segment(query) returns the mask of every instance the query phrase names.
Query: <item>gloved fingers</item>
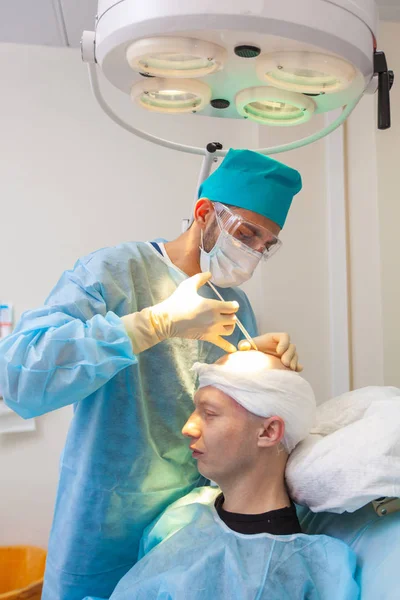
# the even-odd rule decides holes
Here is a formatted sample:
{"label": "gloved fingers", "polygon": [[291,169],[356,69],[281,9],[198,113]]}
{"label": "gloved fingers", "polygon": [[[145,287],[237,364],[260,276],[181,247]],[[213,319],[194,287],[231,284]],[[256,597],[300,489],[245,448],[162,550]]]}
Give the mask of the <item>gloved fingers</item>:
{"label": "gloved fingers", "polygon": [[227,353],[233,353],[237,350],[235,346],[220,336],[218,335],[213,335],[209,336],[206,336],[202,339],[204,339],[210,342],[219,347]]}
{"label": "gloved fingers", "polygon": [[219,307],[220,313],[226,315],[231,315],[237,313],[240,307],[239,308],[239,303],[235,301],[231,301],[233,302],[220,302],[220,304],[224,305]]}
{"label": "gloved fingers", "polygon": [[291,345],[290,342],[290,337],[288,333],[272,333],[272,338],[277,344],[276,350],[276,354],[281,357],[287,352]]}
{"label": "gloved fingers", "polygon": [[297,351],[295,355],[292,359],[290,363],[290,369],[294,371],[297,371],[298,359]]}
{"label": "gloved fingers", "polygon": [[[290,336],[286,333],[272,333],[259,336],[254,338],[254,341],[259,351],[280,357],[283,364],[287,367],[294,371],[299,372],[303,371],[303,366],[298,363],[298,356],[296,346],[290,343]],[[238,345],[238,351],[248,351],[252,349],[250,343],[246,340],[241,340]]]}
{"label": "gloved fingers", "polygon": [[212,276],[210,272],[205,272],[203,273],[199,273],[191,277],[183,283],[185,283],[187,287],[188,286],[192,288],[196,292],[211,279],[211,275]]}
{"label": "gloved fingers", "polygon": [[290,363],[290,369],[298,373],[303,371],[304,367],[298,362],[299,358],[298,355],[297,350],[296,348],[296,352],[293,358]]}
{"label": "gloved fingers", "polygon": [[235,314],[228,315],[222,314],[218,316],[217,324],[219,325],[219,324],[227,326],[235,326],[237,322],[237,318]]}
{"label": "gloved fingers", "polygon": [[[276,356],[280,356],[278,349],[285,348],[286,350],[290,343],[290,340],[288,334],[276,333],[268,333],[253,338],[254,341],[259,351],[264,353],[271,354]],[[251,349],[246,346],[245,347],[246,350]],[[248,343],[247,341],[243,340],[243,343]],[[283,349],[282,355],[285,351]]]}
{"label": "gloved fingers", "polygon": [[[297,359],[297,356],[296,347],[294,344],[290,344],[287,350],[281,356],[280,355],[281,361],[286,367],[290,368],[292,360]],[[297,367],[297,363],[296,361],[296,365]]]}
{"label": "gloved fingers", "polygon": [[231,320],[227,322],[217,322],[211,326],[205,331],[206,335],[224,336],[228,336],[232,334],[235,328],[236,323]]}
{"label": "gloved fingers", "polygon": [[239,303],[236,301],[225,302],[218,300],[209,300],[210,304],[215,311],[216,314],[227,315],[231,315],[237,313],[239,309]]}
{"label": "gloved fingers", "polygon": [[224,331],[221,335],[228,336],[232,335],[235,329],[235,324],[231,325],[224,325]]}
{"label": "gloved fingers", "polygon": [[203,334],[208,335],[222,335],[226,336],[232,334],[235,328],[237,321],[236,315],[214,315],[214,320],[209,323],[208,326],[204,326]]}

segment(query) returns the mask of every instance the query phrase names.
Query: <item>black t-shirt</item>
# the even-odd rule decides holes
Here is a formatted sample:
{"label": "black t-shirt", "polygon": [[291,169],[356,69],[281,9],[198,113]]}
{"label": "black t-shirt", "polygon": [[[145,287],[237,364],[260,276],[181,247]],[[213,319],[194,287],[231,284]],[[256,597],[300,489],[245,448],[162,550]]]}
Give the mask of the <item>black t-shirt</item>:
{"label": "black t-shirt", "polygon": [[252,534],[267,533],[275,535],[288,535],[298,533],[302,533],[295,506],[292,502],[290,507],[288,507],[255,515],[247,514],[238,514],[225,511],[222,507],[224,500],[222,492],[215,500],[215,507],[220,518],[228,527],[234,531],[244,534]]}

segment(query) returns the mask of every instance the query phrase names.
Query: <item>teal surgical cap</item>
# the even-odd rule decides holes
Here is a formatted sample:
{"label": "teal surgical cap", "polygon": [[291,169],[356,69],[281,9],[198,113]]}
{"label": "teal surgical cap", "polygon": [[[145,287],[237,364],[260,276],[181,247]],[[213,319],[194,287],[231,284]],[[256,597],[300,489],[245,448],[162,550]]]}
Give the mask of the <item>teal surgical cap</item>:
{"label": "teal surgical cap", "polygon": [[302,180],[299,172],[269,157],[250,150],[238,150],[230,149],[220,167],[204,181],[200,187],[198,197],[252,211],[264,216],[277,224],[282,228],[284,224],[293,198],[302,188]]}

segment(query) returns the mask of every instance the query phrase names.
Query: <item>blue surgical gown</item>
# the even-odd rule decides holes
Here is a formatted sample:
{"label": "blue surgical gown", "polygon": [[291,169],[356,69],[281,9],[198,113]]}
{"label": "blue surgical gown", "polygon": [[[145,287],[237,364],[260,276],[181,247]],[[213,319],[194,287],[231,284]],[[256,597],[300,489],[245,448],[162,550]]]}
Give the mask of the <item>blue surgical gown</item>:
{"label": "blue surgical gown", "polygon": [[315,514],[304,507],[297,507],[303,531],[313,534],[318,534],[322,533],[333,536],[347,543],[356,554],[359,567],[357,571],[357,580],[360,586],[362,600],[398,600],[400,596],[399,576],[398,576],[400,561],[400,511],[382,517],[378,516],[373,508],[372,502],[353,513],[336,514],[332,513],[321,513]]}
{"label": "blue surgical gown", "polygon": [[179,500],[170,507],[146,530],[141,543],[141,558],[119,583],[111,597],[111,600],[253,600],[358,600],[359,588],[355,580],[356,558],[348,546],[342,542],[324,535],[313,535],[297,534],[281,536],[267,534],[245,535],[230,530],[220,519],[214,507],[214,501],[220,490],[208,487],[195,489],[187,496]]}
{"label": "blue surgical gown", "polygon": [[[117,583],[136,561],[140,539],[145,527],[172,502],[205,481],[199,474],[187,444],[181,434],[181,429],[193,409],[192,399],[195,388],[195,377],[190,369],[195,361],[213,362],[223,354],[222,350],[207,342],[182,339],[166,340],[136,357],[120,317],[155,304],[167,298],[187,276],[175,268],[148,243],[127,243],[117,247],[100,250],[78,261],[73,270],[64,273],[42,308],[24,313],[13,334],[0,343],[0,386],[7,404],[24,418],[34,417],[67,405],[74,404],[74,415],[62,457],[55,513],[50,539],[43,595],[43,600],[80,600],[88,595],[108,598]],[[255,319],[247,298],[239,289],[225,289],[220,291],[226,300],[237,300],[240,305],[239,317],[252,335],[256,334]],[[237,329],[229,339],[235,345],[242,337]],[[206,285],[199,292],[213,298],[213,293]]]}

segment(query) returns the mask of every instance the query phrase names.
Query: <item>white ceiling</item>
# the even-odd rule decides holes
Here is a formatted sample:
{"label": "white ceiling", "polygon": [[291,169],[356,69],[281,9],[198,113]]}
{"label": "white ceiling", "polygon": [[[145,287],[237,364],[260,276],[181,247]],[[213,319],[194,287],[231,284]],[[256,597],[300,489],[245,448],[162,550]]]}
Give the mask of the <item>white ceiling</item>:
{"label": "white ceiling", "polygon": [[59,0],[61,4],[66,28],[68,36],[69,45],[74,46],[79,46],[83,30],[94,30],[95,22],[95,18],[97,10],[97,0]]}
{"label": "white ceiling", "polygon": [[94,30],[97,5],[97,0],[0,0],[0,42],[9,42],[29,44],[37,44],[53,46],[69,46],[78,47],[83,29]]}
{"label": "white ceiling", "polygon": [[[0,42],[8,42],[57,46],[69,46],[78,47],[83,29],[93,30],[98,0],[0,0]],[[400,0],[376,0],[379,7],[381,20],[389,20],[400,21]]]}

